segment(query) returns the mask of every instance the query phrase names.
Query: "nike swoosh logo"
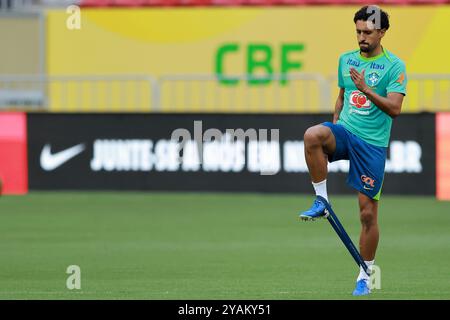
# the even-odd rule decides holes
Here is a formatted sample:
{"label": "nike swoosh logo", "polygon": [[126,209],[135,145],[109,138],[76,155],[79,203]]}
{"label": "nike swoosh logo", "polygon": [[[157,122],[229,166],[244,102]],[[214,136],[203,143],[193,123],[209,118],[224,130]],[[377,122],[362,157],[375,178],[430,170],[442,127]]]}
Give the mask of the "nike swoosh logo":
{"label": "nike swoosh logo", "polygon": [[84,144],[80,144],[64,150],[53,154],[51,152],[51,148],[50,144],[46,144],[42,150],[40,157],[40,164],[43,169],[47,171],[51,171],[57,168],[72,158],[76,156],[85,150]]}
{"label": "nike swoosh logo", "polygon": [[363,188],[367,190],[373,190],[373,188],[369,188],[364,185]]}

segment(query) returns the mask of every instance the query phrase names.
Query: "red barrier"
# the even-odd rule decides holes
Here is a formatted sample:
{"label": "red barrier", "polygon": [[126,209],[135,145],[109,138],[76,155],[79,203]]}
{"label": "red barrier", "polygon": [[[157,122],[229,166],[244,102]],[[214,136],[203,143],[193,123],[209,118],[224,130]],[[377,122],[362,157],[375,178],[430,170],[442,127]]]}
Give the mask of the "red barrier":
{"label": "red barrier", "polygon": [[450,129],[450,113],[437,113],[436,118],[436,180],[436,192],[438,200],[450,200]]}
{"label": "red barrier", "polygon": [[27,153],[27,130],[26,128],[27,122],[25,113],[0,113],[0,192],[8,194],[25,194],[28,190],[28,176]]}

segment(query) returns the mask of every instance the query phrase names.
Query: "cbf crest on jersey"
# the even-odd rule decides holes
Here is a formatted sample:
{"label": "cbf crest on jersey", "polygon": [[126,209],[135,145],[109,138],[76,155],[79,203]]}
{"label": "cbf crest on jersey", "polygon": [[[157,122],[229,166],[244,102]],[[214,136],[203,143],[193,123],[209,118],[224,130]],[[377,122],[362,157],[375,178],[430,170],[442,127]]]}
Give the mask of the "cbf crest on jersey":
{"label": "cbf crest on jersey", "polygon": [[380,78],[380,76],[377,72],[373,72],[369,74],[368,75],[368,85],[372,87],[376,86]]}

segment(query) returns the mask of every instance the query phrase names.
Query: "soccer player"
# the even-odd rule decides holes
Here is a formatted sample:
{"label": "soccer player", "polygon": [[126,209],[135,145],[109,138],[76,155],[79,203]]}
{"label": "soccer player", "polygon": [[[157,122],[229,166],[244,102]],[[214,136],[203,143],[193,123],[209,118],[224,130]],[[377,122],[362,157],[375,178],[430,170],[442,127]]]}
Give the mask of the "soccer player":
{"label": "soccer player", "polygon": [[[333,122],[327,122],[313,126],[307,129],[304,135],[305,158],[316,194],[328,200],[326,184],[327,174],[327,163],[345,159],[349,160],[350,166],[347,180],[347,184],[358,191],[360,219],[362,226],[359,245],[361,254],[370,270],[374,262],[379,236],[377,220],[378,207],[383,181],[387,150],[393,118],[400,114],[407,83],[404,63],[397,57],[381,45],[381,41],[389,27],[389,15],[377,6],[365,6],[354,14],[354,20],[359,49],[342,54],[339,59],[338,78],[339,93],[335,106]],[[317,197],[311,207],[299,215],[304,221],[325,217],[325,206]],[[369,278],[361,266],[353,295],[365,295],[370,293]]]}

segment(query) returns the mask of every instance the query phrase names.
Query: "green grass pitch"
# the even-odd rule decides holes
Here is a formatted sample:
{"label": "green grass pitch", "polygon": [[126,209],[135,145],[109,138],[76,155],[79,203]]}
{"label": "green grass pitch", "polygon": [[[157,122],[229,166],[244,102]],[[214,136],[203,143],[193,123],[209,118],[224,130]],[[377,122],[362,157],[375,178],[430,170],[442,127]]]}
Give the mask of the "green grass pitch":
{"label": "green grass pitch", "polygon": [[[310,206],[313,196],[307,195],[229,194],[207,193],[59,192],[33,192],[26,196],[8,196],[0,198],[0,299],[450,299],[449,267],[450,263],[450,202],[439,202],[430,197],[403,197],[383,196],[380,203],[379,221],[381,234],[376,263],[381,269],[381,290],[377,290],[368,298],[355,298],[351,296],[358,268],[327,221],[303,222],[298,220],[297,212]],[[331,196],[333,207],[355,243],[358,244],[359,226],[356,196]],[[66,270],[69,265],[78,265],[81,269],[81,290],[66,289]]]}

